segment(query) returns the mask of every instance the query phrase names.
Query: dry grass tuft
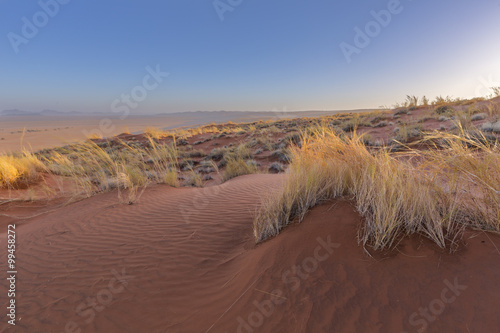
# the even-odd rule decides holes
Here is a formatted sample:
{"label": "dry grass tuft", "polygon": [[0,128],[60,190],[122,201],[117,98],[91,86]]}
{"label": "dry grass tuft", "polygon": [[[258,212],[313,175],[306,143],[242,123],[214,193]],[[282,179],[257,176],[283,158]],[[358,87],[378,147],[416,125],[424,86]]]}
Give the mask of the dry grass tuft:
{"label": "dry grass tuft", "polygon": [[16,188],[29,185],[29,184],[37,181],[40,177],[40,172],[45,171],[45,166],[36,156],[26,151],[16,155],[0,155],[0,188]]}
{"label": "dry grass tuft", "polygon": [[166,131],[153,127],[147,127],[144,133],[147,137],[159,140],[170,135],[172,135],[167,131]]}
{"label": "dry grass tuft", "polygon": [[439,175],[441,180],[449,190],[445,195],[455,196],[455,204],[459,209],[458,222],[483,230],[500,232],[500,147],[498,141],[494,138],[486,136],[480,132],[468,130],[459,126],[457,134],[443,133],[436,133],[427,137],[425,141],[434,143],[437,147],[421,153],[427,162],[426,166]]}
{"label": "dry grass tuft", "polygon": [[90,141],[68,147],[64,150],[60,149],[52,152],[44,161],[50,172],[69,177],[75,180],[84,194],[90,196],[97,192],[115,189],[127,189],[131,200],[135,197],[138,188],[146,186],[152,182],[168,184],[172,186],[178,186],[177,173],[177,164],[178,152],[175,145],[158,145],[150,136],[148,147],[133,147],[122,142],[120,146],[110,147],[105,148]]}
{"label": "dry grass tuft", "polygon": [[498,146],[490,144],[486,139],[468,134],[463,128],[459,135],[437,133],[422,139],[432,148],[423,152],[415,150],[393,155],[382,149],[371,151],[363,144],[363,137],[354,132],[350,135],[339,136],[331,129],[325,126],[319,126],[308,134],[303,134],[302,147],[292,148],[292,161],[283,190],[265,199],[254,220],[254,235],[257,241],[262,241],[279,233],[281,229],[294,221],[301,221],[309,209],[325,201],[344,196],[351,198],[360,214],[366,219],[359,233],[359,240],[365,247],[368,243],[376,250],[394,247],[402,236],[417,233],[425,235],[441,247],[455,248],[457,238],[466,225],[486,230],[500,231],[500,152]]}
{"label": "dry grass tuft", "polygon": [[230,157],[227,162],[225,169],[222,175],[223,181],[226,181],[230,179],[234,178],[238,176],[256,173],[259,171],[258,167],[254,160],[250,160],[246,161],[243,157]]}

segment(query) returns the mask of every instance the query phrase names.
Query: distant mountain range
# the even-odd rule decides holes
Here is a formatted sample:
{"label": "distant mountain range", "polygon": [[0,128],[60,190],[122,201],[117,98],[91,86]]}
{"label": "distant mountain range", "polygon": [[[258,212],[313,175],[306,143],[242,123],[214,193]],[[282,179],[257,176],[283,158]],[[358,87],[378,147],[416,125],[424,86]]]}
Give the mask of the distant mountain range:
{"label": "distant mountain range", "polygon": [[[170,130],[176,128],[191,128],[214,123],[226,123],[230,121],[237,123],[249,123],[258,121],[277,120],[286,118],[290,119],[304,117],[318,117],[349,112],[353,113],[367,111],[372,111],[375,109],[361,109],[357,110],[308,111],[201,111],[151,114],[147,115],[133,114],[127,117],[129,122],[133,123],[136,120],[144,122],[144,119],[150,118],[152,124],[162,124],[161,130]],[[52,110],[43,110],[38,112],[26,111],[16,109],[0,111],[0,125],[4,122],[12,120],[29,122],[35,120],[41,120],[46,117],[44,120],[51,121],[55,119],[62,119],[69,123],[87,120],[97,121],[105,118],[114,119],[118,119],[121,115],[113,113],[95,112],[91,113],[85,112],[64,112]]]}
{"label": "distant mountain range", "polygon": [[[318,116],[342,112],[357,112],[373,110],[374,109],[358,109],[356,110],[345,110],[317,111],[313,110],[309,111],[194,111],[170,113],[163,113],[143,115],[139,114],[129,115],[134,117],[157,116],[164,116],[175,117],[177,116],[197,118],[202,115],[209,115],[215,119],[213,120],[217,122],[217,118],[225,119],[229,116],[246,115],[252,118],[256,116],[279,118],[310,116]],[[118,117],[122,115],[109,112],[80,112],[76,111],[66,112],[54,110],[30,111],[27,111],[16,109],[5,110],[0,111],[0,116],[103,116]]]}
{"label": "distant mountain range", "polygon": [[70,115],[68,116],[75,115],[91,115],[100,114],[98,113],[86,113],[74,111],[69,112],[65,112],[53,110],[44,110],[36,112],[32,111],[27,111],[16,109],[9,109],[11,110],[6,110],[0,111],[0,116],[55,116]]}

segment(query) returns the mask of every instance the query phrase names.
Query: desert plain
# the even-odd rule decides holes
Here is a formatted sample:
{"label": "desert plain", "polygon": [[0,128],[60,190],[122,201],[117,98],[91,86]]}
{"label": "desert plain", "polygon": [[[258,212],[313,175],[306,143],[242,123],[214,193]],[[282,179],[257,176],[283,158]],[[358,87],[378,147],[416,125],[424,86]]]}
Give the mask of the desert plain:
{"label": "desert plain", "polygon": [[[108,135],[84,135],[99,123],[99,117],[54,118],[45,116],[0,117],[3,182],[0,192],[0,248],[7,248],[10,226],[15,225],[15,257],[1,252],[1,261],[15,260],[16,325],[0,323],[0,332],[446,332],[498,332],[500,320],[497,314],[499,289],[500,257],[498,176],[499,98],[487,99],[437,101],[433,104],[410,103],[394,109],[323,114],[277,115],[231,115],[231,119],[198,115],[195,120],[184,115],[113,119],[114,131]],[[5,278],[0,286],[3,311],[11,304],[4,297],[13,284]]]}

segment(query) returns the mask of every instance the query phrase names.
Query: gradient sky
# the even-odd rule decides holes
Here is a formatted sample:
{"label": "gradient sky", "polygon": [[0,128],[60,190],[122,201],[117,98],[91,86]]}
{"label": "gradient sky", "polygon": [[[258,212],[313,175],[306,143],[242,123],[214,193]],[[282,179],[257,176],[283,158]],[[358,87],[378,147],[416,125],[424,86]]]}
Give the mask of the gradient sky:
{"label": "gradient sky", "polygon": [[[391,105],[404,99],[406,94],[424,95],[433,98],[437,95],[468,97],[487,94],[486,85],[500,85],[500,0],[401,0],[398,14],[392,14],[390,22],[371,38],[369,45],[353,55],[349,64],[339,46],[343,42],[354,45],[355,26],[363,30],[373,18],[370,12],[385,10],[394,1],[274,0],[219,0],[218,4],[236,4],[220,18],[212,0],[72,0],[59,6],[58,12],[45,22],[40,3],[52,3],[57,0],[28,1],[0,0],[0,109],[80,111],[111,112],[113,102],[142,84],[148,67],[157,67],[170,74],[131,110],[131,114],[208,110],[322,110],[368,108]],[[11,40],[16,35],[23,38],[23,16],[31,23],[38,19],[38,32],[17,46],[17,54]]]}

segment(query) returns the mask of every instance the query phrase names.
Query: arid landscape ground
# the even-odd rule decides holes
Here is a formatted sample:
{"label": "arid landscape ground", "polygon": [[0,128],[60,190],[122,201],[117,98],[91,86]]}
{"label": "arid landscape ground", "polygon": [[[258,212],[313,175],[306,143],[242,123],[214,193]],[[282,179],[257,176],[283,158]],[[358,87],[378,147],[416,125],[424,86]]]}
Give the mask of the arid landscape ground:
{"label": "arid landscape ground", "polygon": [[[15,258],[2,251],[0,261],[16,260],[16,326],[1,322],[0,332],[414,332],[498,332],[500,319],[497,315],[500,248],[500,98],[442,99],[424,103],[409,95],[405,103],[392,109],[338,114],[300,114],[296,117],[251,115],[246,118],[215,122],[184,119],[181,114],[164,123],[158,118],[116,123],[115,134],[107,136],[79,134],[94,127],[95,119],[60,122],[1,118],[0,193],[0,247],[7,248],[7,225],[15,225]],[[23,132],[30,144],[24,152],[17,146]],[[9,280],[0,283],[0,295],[8,294]],[[20,126],[42,132],[19,130]],[[10,306],[2,297],[2,308]]]}
{"label": "arid landscape ground", "polygon": [[[139,116],[110,114],[57,113],[48,111],[23,115],[17,109],[10,112],[6,112],[7,116],[0,115],[0,152],[15,152],[27,147],[32,150],[38,150],[46,148],[51,148],[85,140],[90,136],[107,137],[117,135],[124,132],[141,133],[148,127],[167,129],[194,127],[212,123],[224,123],[230,121],[238,123],[262,120],[276,120],[284,118],[294,118],[302,116],[310,117],[334,114],[343,111],[312,111],[290,112],[284,111],[262,112],[237,112],[225,111],[189,112]],[[353,112],[361,112],[369,110],[356,110]]]}

